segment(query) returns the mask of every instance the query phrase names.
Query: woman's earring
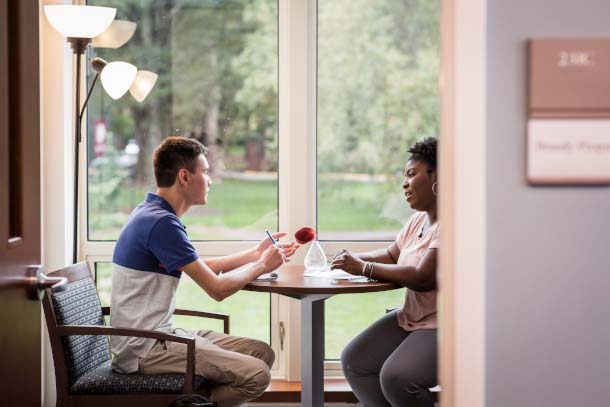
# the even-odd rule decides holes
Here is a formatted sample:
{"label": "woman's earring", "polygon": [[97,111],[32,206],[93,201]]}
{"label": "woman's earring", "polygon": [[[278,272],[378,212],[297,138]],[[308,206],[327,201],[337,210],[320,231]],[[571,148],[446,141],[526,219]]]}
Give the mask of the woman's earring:
{"label": "woman's earring", "polygon": [[[435,197],[436,195],[437,197],[438,189],[438,184],[435,182],[432,186],[432,191]],[[436,191],[435,189],[436,186]]]}

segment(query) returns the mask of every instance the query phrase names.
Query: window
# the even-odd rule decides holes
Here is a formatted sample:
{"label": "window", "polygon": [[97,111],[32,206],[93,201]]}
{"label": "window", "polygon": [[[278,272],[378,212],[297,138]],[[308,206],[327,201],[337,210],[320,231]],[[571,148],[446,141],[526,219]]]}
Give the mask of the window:
{"label": "window", "polygon": [[[381,240],[390,243],[412,213],[404,198],[401,186],[403,170],[409,146],[424,136],[437,136],[439,124],[438,76],[439,72],[439,1],[357,0],[318,0],[317,75],[318,90],[317,125],[317,207],[319,238],[328,241],[356,240],[371,241]],[[404,300],[404,289],[384,293],[334,297],[326,301],[326,359],[337,359],[348,340],[382,315],[386,308],[400,305]]]}
{"label": "window", "polygon": [[408,147],[417,140],[427,136],[436,136],[438,132],[438,72],[439,68],[438,19],[438,1],[415,1],[381,0],[372,2],[364,0],[348,1],[318,0],[318,9],[318,224],[321,238],[325,240],[392,240],[411,214],[401,189],[401,179]]}
{"label": "window", "polygon": [[[259,239],[263,229],[277,230],[278,160],[277,113],[277,4],[275,0],[201,2],[197,1],[175,2],[89,0],[89,4],[117,7],[117,18],[137,22],[138,26],[134,35],[125,45],[117,49],[91,48],[90,57],[99,56],[108,61],[124,61],[159,74],[155,87],[147,98],[140,104],[128,95],[114,101],[97,85],[91,98],[88,111],[88,237],[90,241],[116,239],[131,210],[144,199],[146,192],[156,190],[152,166],[152,151],[168,135],[190,136],[200,140],[209,148],[208,157],[213,184],[208,206],[192,208],[184,218],[191,240],[230,240]],[[90,81],[96,72],[89,72]]]}
{"label": "window", "polygon": [[[264,229],[294,231],[303,226],[316,226],[327,257],[343,246],[360,252],[388,246],[411,213],[400,188],[407,147],[415,141],[438,133],[439,0],[348,0],[219,0],[215,1],[89,0],[89,4],[117,7],[117,18],[139,23],[133,38],[119,49],[92,48],[90,57],[99,56],[110,62],[122,60],[160,75],[150,96],[140,104],[127,95],[112,101],[98,83],[90,99],[87,120],[87,194],[87,216],[83,219],[86,241],[82,243],[87,260],[95,263],[102,302],[109,303],[110,263],[116,237],[132,209],[155,189],[152,171],[152,150],[168,134],[196,137],[208,145],[213,183],[206,207],[193,207],[182,221],[202,258],[233,253],[264,237]],[[219,304],[210,299],[184,275],[178,293],[178,307],[224,312],[231,314],[231,332],[269,341],[277,354],[274,375],[286,377],[299,369],[286,363],[300,356],[297,351],[289,355],[280,343],[290,343],[290,335],[299,335],[298,316],[286,297],[243,291]],[[326,359],[337,359],[346,342],[392,307],[402,306],[405,290],[357,295],[340,295],[326,300]],[[208,329],[192,319],[176,320],[177,326]],[[308,249],[306,245],[295,261],[300,262]]]}
{"label": "window", "polygon": [[[161,2],[133,0],[125,1],[89,0],[88,4],[117,7],[117,19],[138,22],[135,34],[125,45],[117,49],[90,48],[89,58],[100,57],[109,62],[124,61],[159,75],[153,90],[141,104],[127,94],[113,101],[99,83],[94,89],[87,111],[88,136],[87,230],[88,242],[115,241],[129,214],[145,197],[147,192],[156,190],[152,164],[153,149],[168,135],[195,137],[207,146],[213,184],[208,205],[192,208],[183,219],[191,240],[218,241],[260,239],[265,229],[278,230],[278,157],[277,0],[266,0]],[[231,332],[236,335],[250,336],[271,343],[271,295],[242,291],[219,304],[211,299],[187,276],[183,274],[177,297],[177,307],[226,313],[231,316]],[[97,281],[102,303],[110,304],[111,271],[109,262],[96,262]],[[195,318],[178,316],[173,318],[175,325],[188,329],[222,329],[221,323]],[[113,245],[90,245],[86,253],[92,261],[111,258]],[[96,74],[89,68],[89,85]]]}

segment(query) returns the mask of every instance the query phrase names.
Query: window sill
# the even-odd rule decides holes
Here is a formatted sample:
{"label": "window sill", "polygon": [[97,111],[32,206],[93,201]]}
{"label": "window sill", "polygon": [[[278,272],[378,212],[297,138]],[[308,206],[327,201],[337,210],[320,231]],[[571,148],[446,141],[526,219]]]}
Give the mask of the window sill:
{"label": "window sill", "polygon": [[[290,381],[279,379],[274,379],[269,386],[263,395],[251,402],[256,403],[297,403],[301,401],[301,381]],[[324,381],[324,399],[325,403],[356,403],[358,402],[345,378],[326,378]],[[435,402],[438,402],[440,390],[440,386],[436,386],[430,390],[434,393]]]}

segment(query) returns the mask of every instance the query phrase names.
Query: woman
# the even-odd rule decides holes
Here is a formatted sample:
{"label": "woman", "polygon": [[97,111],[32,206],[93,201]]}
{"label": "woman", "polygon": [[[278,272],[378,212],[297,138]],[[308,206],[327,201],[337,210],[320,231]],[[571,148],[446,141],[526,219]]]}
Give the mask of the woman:
{"label": "woman", "polygon": [[439,246],[439,227],[437,221],[437,194],[438,188],[436,166],[437,140],[432,137],[417,143],[407,151],[412,154],[405,165],[403,187],[407,203],[417,212],[408,221],[393,243],[386,249],[381,249],[366,253],[353,253],[345,249],[340,250],[333,259],[331,268],[344,270],[355,275],[362,275],[381,281],[394,283],[406,288],[406,299],[402,309],[388,313],[357,336],[346,347],[341,356],[343,371],[357,398],[367,407],[389,406],[398,407],[423,407],[433,406],[433,399],[428,389],[437,385],[437,332],[436,277],[437,253]]}

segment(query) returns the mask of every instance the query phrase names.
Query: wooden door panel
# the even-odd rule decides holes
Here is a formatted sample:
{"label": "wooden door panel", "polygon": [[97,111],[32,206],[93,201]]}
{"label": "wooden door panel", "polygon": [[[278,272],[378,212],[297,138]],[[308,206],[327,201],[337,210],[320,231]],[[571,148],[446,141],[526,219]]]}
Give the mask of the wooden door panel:
{"label": "wooden door panel", "polygon": [[29,299],[26,288],[28,266],[41,264],[40,181],[40,145],[39,44],[39,18],[38,1],[0,0],[0,365],[0,405],[15,406],[41,406],[41,362],[40,301]]}

